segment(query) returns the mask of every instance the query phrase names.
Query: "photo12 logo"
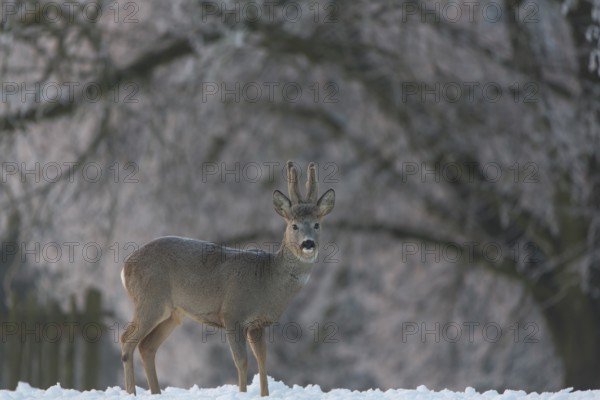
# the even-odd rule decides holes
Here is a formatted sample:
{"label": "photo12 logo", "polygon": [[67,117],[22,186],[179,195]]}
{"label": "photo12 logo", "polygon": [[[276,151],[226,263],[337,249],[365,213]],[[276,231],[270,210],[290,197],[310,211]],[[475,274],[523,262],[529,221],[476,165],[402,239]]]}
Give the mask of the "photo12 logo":
{"label": "photo12 logo", "polygon": [[477,183],[481,182],[490,183],[507,182],[527,184],[536,183],[540,182],[539,168],[537,164],[531,161],[522,163],[516,162],[511,165],[506,166],[498,162],[488,162],[484,163],[474,162],[449,162],[443,163],[437,162],[433,163],[423,162],[420,163],[410,161],[401,163],[401,179],[402,183],[412,182],[429,183],[456,183],[460,182],[469,183]]}
{"label": "photo12 logo", "polygon": [[[264,161],[258,162],[253,161],[249,162],[208,162],[202,163],[201,171],[202,183],[217,181],[223,183],[230,182],[241,183],[239,182],[256,183],[265,180],[272,183],[275,179],[281,179],[287,182],[287,169],[286,165],[278,161]],[[319,181],[323,183],[335,183],[339,182],[339,168],[337,164],[333,162],[324,162],[316,165]],[[295,164],[299,179],[302,179],[302,168]]]}
{"label": "photo12 logo", "polygon": [[13,162],[9,161],[0,163],[0,183],[6,183],[12,180],[22,183],[35,184],[43,183],[54,184],[60,182],[65,182],[72,183],[80,180],[86,183],[95,183],[99,182],[103,179],[115,183],[139,183],[139,179],[137,175],[139,171],[138,163],[130,162],[123,163],[115,162],[109,165],[104,165],[94,162],[87,162],[83,163],[74,161],[70,162],[66,161],[57,162],[53,161],[43,163],[37,162],[30,163],[26,162]]}
{"label": "photo12 logo", "polygon": [[413,241],[403,241],[401,245],[402,253],[401,261],[405,263],[410,259],[418,260],[422,263],[437,263],[471,265],[478,262],[483,262],[500,266],[505,260],[517,264],[517,271],[521,273],[528,267],[537,265],[541,260],[541,247],[532,241],[517,242],[510,247],[503,243],[491,241],[473,241],[440,243],[417,240]]}
{"label": "photo12 logo", "polygon": [[206,103],[214,101],[218,101],[224,103],[238,103],[242,102],[249,103],[265,102],[272,103],[296,103],[302,100],[303,96],[315,103],[339,103],[339,86],[334,82],[313,82],[307,85],[302,85],[297,82],[222,82],[202,82],[202,102]]}
{"label": "photo12 logo", "polygon": [[539,5],[533,1],[525,1],[517,7],[509,8],[503,3],[493,1],[482,3],[478,1],[438,1],[416,2],[406,2],[402,3],[402,22],[419,21],[422,23],[475,23],[479,22],[492,23],[497,23],[507,19],[523,24],[539,23]]}
{"label": "photo12 logo", "polygon": [[[39,241],[22,242],[4,241],[0,242],[0,263],[6,264],[15,260],[23,264],[54,265],[69,265],[77,267],[96,265],[104,259],[107,263],[122,264],[123,262],[134,263],[138,261],[135,255],[140,246],[134,242],[116,242],[103,244],[93,241],[49,241],[45,242]],[[233,256],[222,251],[217,247],[209,247],[199,255],[198,260],[204,262],[209,259],[220,258],[224,260],[233,258],[245,262],[254,262],[261,259],[265,251],[275,254],[281,247],[282,243],[278,241],[265,241],[263,242],[251,242],[238,245],[230,244],[226,247],[237,250]],[[319,252],[314,261],[326,264],[340,262],[340,250],[338,244],[334,242],[324,242],[319,244]],[[295,257],[290,254],[285,254],[291,261],[295,261]],[[250,269],[246,269],[244,273],[255,274]]]}
{"label": "photo12 logo", "polygon": [[97,242],[91,241],[86,242],[72,241],[53,241],[43,242],[39,241],[23,242],[4,241],[0,243],[0,263],[7,263],[16,260],[23,264],[38,264],[49,265],[54,264],[80,266],[95,265],[101,261],[104,255],[111,263],[120,264],[130,256],[133,252],[139,248],[138,244],[134,242],[126,242],[122,243],[116,242],[104,246]]}
{"label": "photo12 logo", "polygon": [[5,26],[14,21],[21,24],[40,24],[49,25],[66,23],[71,24],[80,22],[91,23],[96,23],[104,16],[104,20],[116,23],[138,23],[137,15],[140,9],[139,3],[132,1],[123,2],[113,1],[105,3],[101,2],[57,1],[40,2],[18,1],[3,1],[0,7],[0,25]]}
{"label": "photo12 logo", "polygon": [[340,5],[336,2],[324,2],[312,1],[308,3],[304,2],[288,1],[283,2],[277,1],[266,1],[262,2],[250,1],[237,1],[231,2],[219,1],[203,1],[201,9],[201,20],[205,23],[211,20],[215,19],[223,23],[256,23],[260,22],[265,23],[272,23],[277,21],[281,21],[287,23],[298,23],[304,16],[309,18],[316,23],[337,23]]}
{"label": "photo12 logo", "polygon": [[460,323],[451,321],[442,323],[438,322],[431,323],[410,321],[412,322],[402,322],[402,343],[407,343],[412,340],[422,343],[438,343],[442,342],[451,343],[465,342],[471,344],[481,341],[488,343],[498,343],[502,338],[506,331],[511,332],[511,338],[514,343],[538,343],[540,340],[538,336],[540,329],[538,324],[534,322],[521,323],[517,322],[509,326],[502,327],[499,323],[492,321],[483,322],[469,321]]}
{"label": "photo12 logo", "polygon": [[104,85],[97,82],[74,82],[46,82],[42,83],[12,82],[0,82],[1,94],[0,99],[2,103],[61,103],[65,104],[74,103],[96,103],[102,100],[110,101],[114,103],[139,103],[137,96],[139,89],[138,83],[132,82],[118,83],[110,87]]}
{"label": "photo12 logo", "polygon": [[504,97],[508,96],[514,103],[537,103],[539,100],[539,84],[536,82],[513,82],[507,85],[491,81],[487,82],[469,81],[455,81],[453,82],[403,82],[401,85],[401,99],[403,103],[413,102],[430,103],[457,103],[461,102],[468,103],[497,103]]}

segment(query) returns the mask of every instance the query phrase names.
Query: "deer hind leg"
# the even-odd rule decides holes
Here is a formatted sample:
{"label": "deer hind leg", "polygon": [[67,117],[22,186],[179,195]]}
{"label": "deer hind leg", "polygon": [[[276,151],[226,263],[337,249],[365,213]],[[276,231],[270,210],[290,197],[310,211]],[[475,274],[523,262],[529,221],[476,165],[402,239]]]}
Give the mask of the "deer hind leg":
{"label": "deer hind leg", "polygon": [[260,379],[260,396],[269,396],[266,368],[266,342],[264,328],[254,328],[248,330],[248,340],[257,361]]}
{"label": "deer hind leg", "polygon": [[[121,337],[121,345],[122,351],[121,355],[124,366],[126,391],[130,394],[136,394],[135,385],[134,369],[133,358],[133,354],[138,344],[144,338],[159,324],[169,316],[154,308],[150,310],[138,310],[137,308],[132,322]],[[141,314],[145,317],[140,318]]]}
{"label": "deer hind leg", "polygon": [[155,358],[156,352],[159,347],[179,323],[179,321],[173,314],[172,316],[155,327],[147,336],[143,338],[139,345],[139,349],[148,383],[150,389],[152,394],[160,394],[161,392],[158,381],[155,365]]}
{"label": "deer hind leg", "polygon": [[240,392],[247,392],[247,358],[246,341],[243,330],[237,323],[234,327],[226,326],[226,330],[227,338],[230,348],[238,373],[238,384]]}

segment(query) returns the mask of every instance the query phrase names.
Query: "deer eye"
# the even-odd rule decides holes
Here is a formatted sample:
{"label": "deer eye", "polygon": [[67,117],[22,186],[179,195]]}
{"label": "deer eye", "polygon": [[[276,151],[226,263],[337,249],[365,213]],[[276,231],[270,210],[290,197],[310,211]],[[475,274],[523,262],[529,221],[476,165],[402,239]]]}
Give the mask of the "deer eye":
{"label": "deer eye", "polygon": [[320,227],[319,223],[315,223],[314,228],[315,229],[319,229]]}
{"label": "deer eye", "polygon": [[298,230],[298,226],[295,224],[293,224],[292,227],[293,230]]}

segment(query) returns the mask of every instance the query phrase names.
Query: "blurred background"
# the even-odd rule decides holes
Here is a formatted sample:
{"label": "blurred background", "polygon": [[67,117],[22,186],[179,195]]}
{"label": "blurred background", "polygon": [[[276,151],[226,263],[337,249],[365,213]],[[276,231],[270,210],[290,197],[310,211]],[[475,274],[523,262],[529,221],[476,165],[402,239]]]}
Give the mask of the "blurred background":
{"label": "blurred background", "polygon": [[[133,313],[119,276],[124,258],[143,243],[162,235],[190,236],[242,248],[272,250],[283,235],[284,221],[272,209],[272,190],[286,188],[284,162],[293,159],[304,174],[309,161],[318,163],[320,191],[336,189],[336,208],[324,221],[320,259],[308,284],[269,335],[268,374],[289,384],[319,384],[323,389],[414,388],[421,384],[433,389],[514,389],[550,391],[565,387],[600,388],[600,91],[599,66],[600,6],[596,0],[342,1],[2,1],[0,12],[0,318],[0,386],[13,389],[19,379],[44,388],[56,383],[81,389],[123,385],[119,338]],[[215,386],[238,381],[223,335],[186,319],[159,350],[156,363],[161,386]],[[146,387],[143,371],[136,354],[137,385]],[[251,355],[250,375],[257,371]]]}

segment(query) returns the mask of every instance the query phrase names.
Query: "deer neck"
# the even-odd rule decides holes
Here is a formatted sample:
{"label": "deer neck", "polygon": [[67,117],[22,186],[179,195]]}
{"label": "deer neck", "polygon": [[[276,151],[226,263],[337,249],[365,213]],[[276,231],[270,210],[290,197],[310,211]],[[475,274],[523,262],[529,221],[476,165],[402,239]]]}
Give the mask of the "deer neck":
{"label": "deer neck", "polygon": [[301,260],[292,252],[290,243],[286,241],[285,236],[282,244],[275,257],[276,270],[280,272],[283,279],[285,279],[289,286],[300,290],[308,282],[314,263],[312,262],[305,262]]}

